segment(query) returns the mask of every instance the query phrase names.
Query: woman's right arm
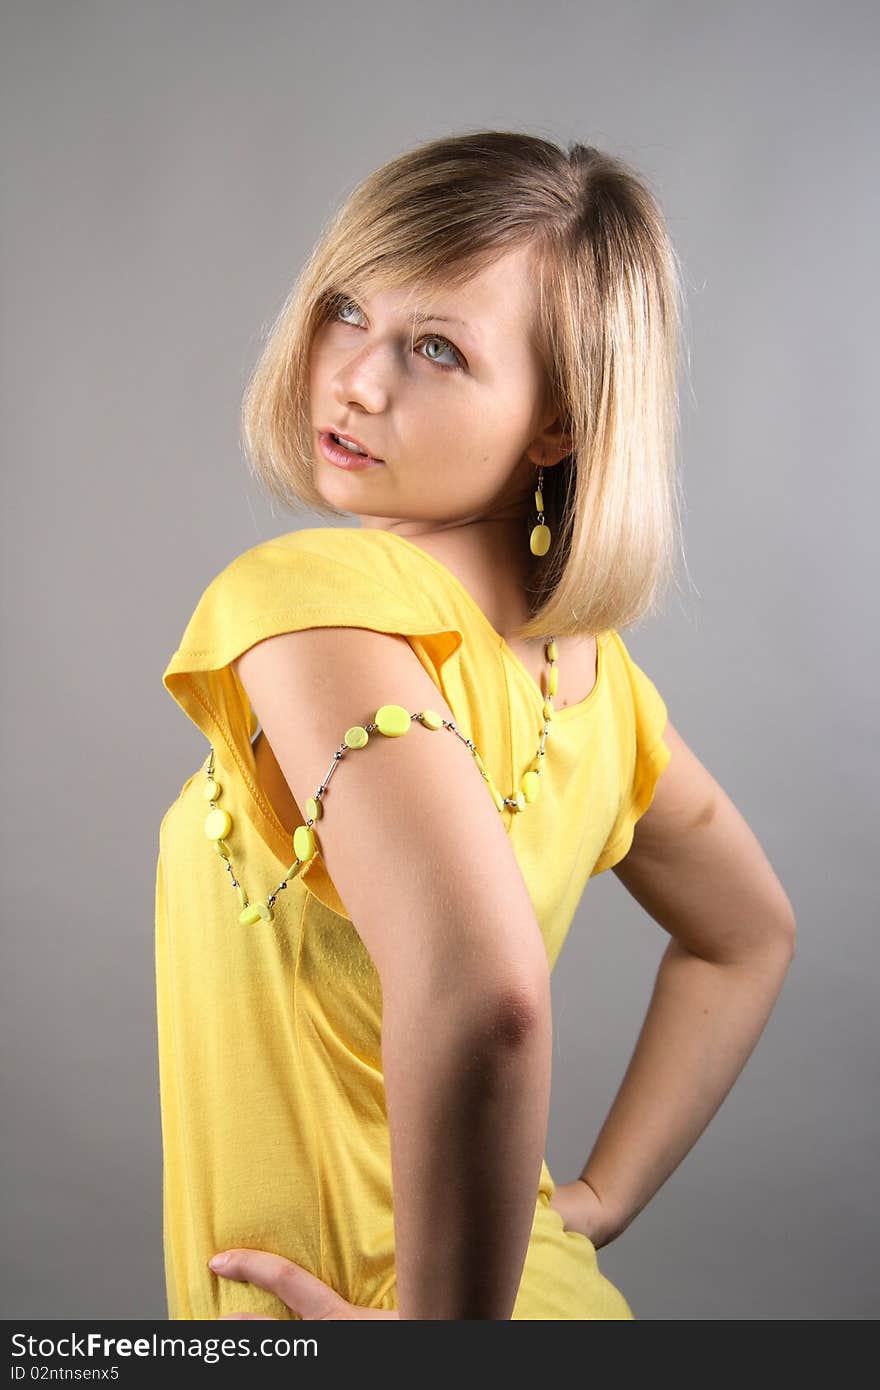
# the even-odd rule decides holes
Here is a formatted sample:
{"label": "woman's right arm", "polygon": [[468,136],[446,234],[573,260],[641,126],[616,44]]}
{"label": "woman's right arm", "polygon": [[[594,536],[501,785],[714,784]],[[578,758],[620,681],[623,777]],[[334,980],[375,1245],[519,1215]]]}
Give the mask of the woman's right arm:
{"label": "woman's right arm", "polygon": [[[509,1319],[515,1303],[535,1212],[549,1113],[552,1040],[549,966],[538,923],[504,825],[467,746],[449,729],[429,730],[415,721],[403,737],[372,733],[367,748],[346,752],[328,786],[315,830],[325,865],[378,971],[383,999],[382,1051],[392,1164],[398,1309],[405,1319]],[[371,721],[381,704],[400,704],[410,713],[430,708],[451,721],[453,713],[404,638],[359,628],[324,627],[286,633],[261,641],[239,657],[235,667],[299,808],[314,794],[348,728]]]}

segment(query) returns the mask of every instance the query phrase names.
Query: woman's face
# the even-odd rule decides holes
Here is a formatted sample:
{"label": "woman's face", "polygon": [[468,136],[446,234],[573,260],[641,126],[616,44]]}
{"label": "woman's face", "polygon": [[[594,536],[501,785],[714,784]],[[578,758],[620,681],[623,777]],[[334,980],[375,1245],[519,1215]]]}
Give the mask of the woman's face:
{"label": "woman's face", "polygon": [[[533,297],[529,248],[508,253],[457,291],[437,293],[415,307],[405,291],[389,291],[367,302],[338,303],[314,339],[309,369],[316,486],[325,500],[344,511],[392,523],[399,519],[449,523],[521,514],[532,503],[540,454],[531,459],[526,454],[552,416],[544,412],[545,372],[532,338]],[[319,439],[324,428],[354,437],[383,463],[351,472],[325,458]],[[429,316],[413,325],[413,308]]]}

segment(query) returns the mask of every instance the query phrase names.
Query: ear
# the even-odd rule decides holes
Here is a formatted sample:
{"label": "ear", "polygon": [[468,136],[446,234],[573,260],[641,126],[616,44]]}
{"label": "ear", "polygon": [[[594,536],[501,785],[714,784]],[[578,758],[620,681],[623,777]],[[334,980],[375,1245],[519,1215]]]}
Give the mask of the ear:
{"label": "ear", "polygon": [[571,433],[565,430],[560,415],[555,415],[534,439],[527,452],[528,457],[536,467],[540,465],[546,468],[554,466],[573,451],[574,446]]}

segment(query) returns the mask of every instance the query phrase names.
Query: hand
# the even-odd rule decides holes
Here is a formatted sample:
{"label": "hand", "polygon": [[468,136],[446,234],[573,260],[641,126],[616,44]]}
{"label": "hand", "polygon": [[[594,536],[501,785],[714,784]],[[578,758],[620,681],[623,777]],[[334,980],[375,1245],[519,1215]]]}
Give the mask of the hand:
{"label": "hand", "polygon": [[[224,1252],[228,1257],[226,1263],[214,1271],[220,1277],[248,1283],[273,1293],[303,1320],[399,1319],[398,1311],[360,1307],[346,1301],[338,1293],[307,1270],[281,1256],[257,1249],[239,1248]],[[251,1313],[237,1313],[222,1316],[219,1320],[280,1320],[271,1316]]]}
{"label": "hand", "polygon": [[557,1185],[548,1205],[561,1213],[565,1228],[578,1232],[588,1238],[597,1250],[612,1241],[619,1233],[613,1215],[592,1187],[581,1177],[572,1182]]}

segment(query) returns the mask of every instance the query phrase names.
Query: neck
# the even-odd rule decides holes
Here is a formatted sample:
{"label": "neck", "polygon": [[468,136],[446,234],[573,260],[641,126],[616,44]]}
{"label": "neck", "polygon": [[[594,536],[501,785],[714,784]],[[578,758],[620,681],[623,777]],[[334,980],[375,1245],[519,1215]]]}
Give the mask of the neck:
{"label": "neck", "polygon": [[[445,523],[369,518],[362,519],[362,525],[382,529],[401,536],[432,554],[456,575],[484,612],[494,628],[507,640],[528,617],[527,586],[535,559],[529,550],[527,531],[520,508],[514,516]],[[540,645],[540,639],[533,639],[529,645]]]}

